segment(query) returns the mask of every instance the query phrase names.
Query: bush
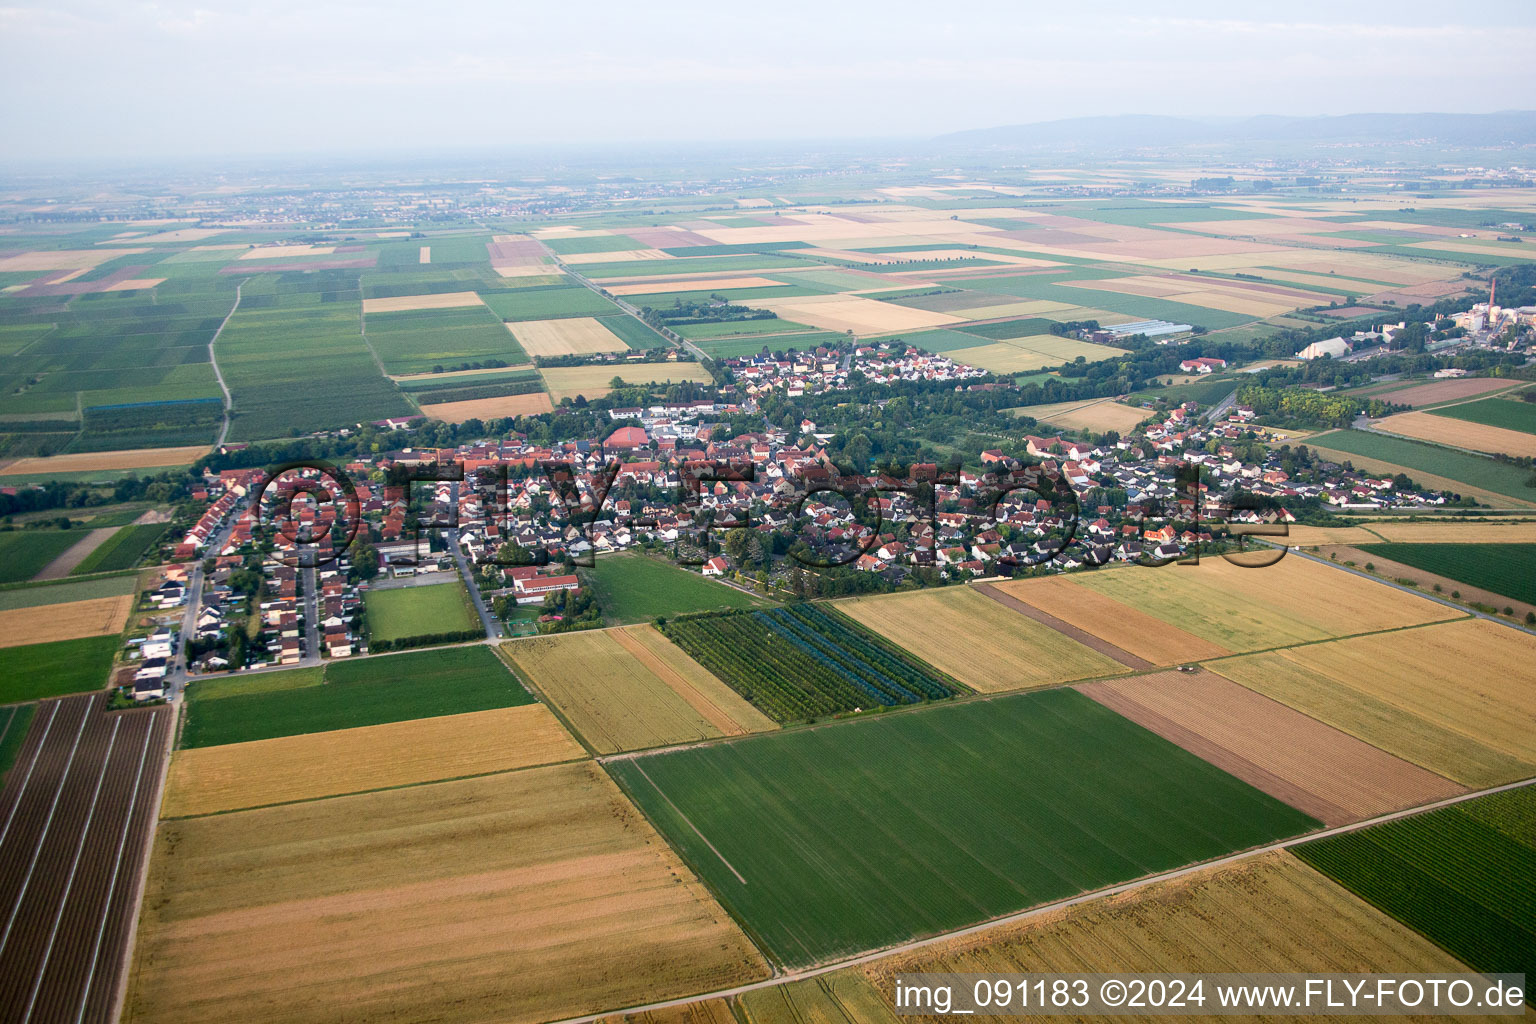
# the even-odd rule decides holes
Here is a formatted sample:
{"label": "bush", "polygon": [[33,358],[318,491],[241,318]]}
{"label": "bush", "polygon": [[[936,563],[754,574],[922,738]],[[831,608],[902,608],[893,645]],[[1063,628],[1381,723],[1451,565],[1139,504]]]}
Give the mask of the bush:
{"label": "bush", "polygon": [[417,647],[484,639],[485,635],[481,629],[458,630],[371,641],[369,645],[369,653],[403,650]]}
{"label": "bush", "polygon": [[1536,625],[1536,612],[1528,611],[1525,616],[1525,622],[1529,625]]}

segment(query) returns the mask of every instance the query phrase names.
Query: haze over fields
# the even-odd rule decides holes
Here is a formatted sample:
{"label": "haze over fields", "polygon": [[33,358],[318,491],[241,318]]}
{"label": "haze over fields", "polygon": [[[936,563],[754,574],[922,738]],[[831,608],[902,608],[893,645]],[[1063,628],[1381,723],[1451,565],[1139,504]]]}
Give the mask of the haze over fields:
{"label": "haze over fields", "polygon": [[333,151],[418,152],[424,147],[488,150],[526,145],[713,140],[920,138],[954,131],[1082,116],[1139,113],[1217,116],[1492,110],[1519,107],[1536,92],[1536,9],[1521,0],[1484,3],[1465,13],[1427,0],[1376,0],[1347,5],[1300,1],[1265,11],[1206,0],[1170,8],[1127,0],[1047,7],[992,0],[946,9],[910,2],[780,3],[764,9],[690,1],[660,5],[601,0],[579,5],[478,2],[426,6],[401,0],[369,4],[282,2],[236,6],[178,0],[129,6],[98,0],[17,0],[0,11],[0,84],[7,99],[0,117],[5,159],[130,159]]}

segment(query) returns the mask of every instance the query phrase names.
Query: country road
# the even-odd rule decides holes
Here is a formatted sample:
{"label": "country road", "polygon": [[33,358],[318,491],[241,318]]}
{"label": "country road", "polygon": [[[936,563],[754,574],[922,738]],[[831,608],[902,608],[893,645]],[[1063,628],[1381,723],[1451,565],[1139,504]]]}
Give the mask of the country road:
{"label": "country road", "polygon": [[231,422],[232,404],[232,396],[216,360],[214,346],[225,327],[238,309],[241,301],[243,285],[248,279],[237,284],[235,303],[210,339],[208,346],[209,360],[219,386],[223,394],[224,407],[222,425],[214,447],[222,446],[225,442]]}

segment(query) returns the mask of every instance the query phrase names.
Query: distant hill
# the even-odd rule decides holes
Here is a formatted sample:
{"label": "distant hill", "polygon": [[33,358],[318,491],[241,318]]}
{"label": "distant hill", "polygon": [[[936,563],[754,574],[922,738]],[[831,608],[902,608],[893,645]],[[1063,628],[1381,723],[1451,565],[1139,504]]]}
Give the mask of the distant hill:
{"label": "distant hill", "polygon": [[1536,145],[1536,111],[1508,111],[1486,114],[1354,114],[1338,116],[1298,117],[1274,115],[1222,119],[1135,115],[1078,118],[965,131],[943,135],[933,140],[938,146],[971,149],[1077,148],[1107,150],[1173,146],[1227,147],[1336,145],[1395,146],[1421,144],[1451,148],[1495,148]]}

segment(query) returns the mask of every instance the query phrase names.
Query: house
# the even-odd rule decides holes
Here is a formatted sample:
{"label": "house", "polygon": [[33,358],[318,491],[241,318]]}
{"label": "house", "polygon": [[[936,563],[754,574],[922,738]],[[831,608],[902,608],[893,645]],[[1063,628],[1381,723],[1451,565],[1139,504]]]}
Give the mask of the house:
{"label": "house", "polygon": [[163,699],[165,695],[163,679],[163,675],[152,679],[136,680],[133,687],[133,697],[135,701],[143,701],[155,699]]}
{"label": "house", "polygon": [[621,450],[632,450],[649,446],[651,440],[643,428],[627,426],[618,429],[603,442],[605,447]]}
{"label": "house", "polygon": [[579,578],[573,574],[560,576],[533,576],[514,580],[513,587],[516,603],[522,605],[542,602],[546,594],[579,589]]}
{"label": "house", "polygon": [[725,558],[721,556],[717,556],[708,560],[703,566],[700,573],[705,576],[718,577],[729,571],[729,564]]}
{"label": "house", "polygon": [[1219,358],[1202,357],[1182,361],[1180,365],[1180,370],[1187,373],[1207,374],[1226,367],[1226,361]]}

